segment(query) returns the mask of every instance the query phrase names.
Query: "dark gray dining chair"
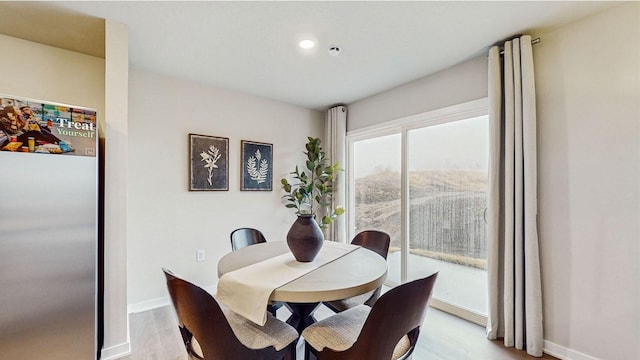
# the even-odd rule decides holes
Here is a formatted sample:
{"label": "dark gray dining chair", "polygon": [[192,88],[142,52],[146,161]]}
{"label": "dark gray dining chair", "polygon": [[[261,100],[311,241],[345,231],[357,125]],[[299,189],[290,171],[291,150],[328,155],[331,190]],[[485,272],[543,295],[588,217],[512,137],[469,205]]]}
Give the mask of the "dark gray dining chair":
{"label": "dark gray dining chair", "polygon": [[[198,345],[194,349],[194,342],[198,342],[194,338],[190,330],[187,328],[182,319],[182,314],[178,305],[176,296],[171,296],[172,304],[177,316],[178,320],[178,327],[186,350],[189,356],[200,360],[204,359],[202,355]],[[163,271],[167,280],[175,278],[175,275],[170,270],[163,268]]]}
{"label": "dark gray dining chair", "polygon": [[[266,238],[260,230],[253,228],[244,227],[236,229],[231,232],[230,236],[232,251],[234,251],[244,247],[266,242]],[[277,310],[283,306],[283,302],[275,302],[267,306],[267,310],[275,316],[277,315]]]}
{"label": "dark gray dining chair", "polygon": [[[385,232],[374,230],[367,230],[359,233],[352,239],[351,244],[362,246],[362,247],[375,252],[386,260],[390,243],[390,236]],[[367,293],[346,299],[323,302],[323,304],[333,311],[336,312],[341,312],[353,307],[364,304],[365,305],[372,306],[379,297],[381,292],[381,287],[380,287]]]}
{"label": "dark gray dining chair", "polygon": [[233,251],[248,246],[260,243],[266,242],[266,239],[261,231],[257,229],[244,227],[233,230],[230,235],[231,245]]}
{"label": "dark gray dining chair", "polygon": [[294,328],[268,314],[266,324],[260,326],[220,305],[214,297],[201,288],[172,274],[169,270],[163,269],[166,279],[168,289],[178,318],[181,326],[188,330],[192,337],[191,341],[195,338],[202,349],[203,359],[276,360],[291,359],[295,353],[295,345],[299,335]]}
{"label": "dark gray dining chair", "polygon": [[302,333],[305,343],[305,358],[310,360],[314,358],[321,360],[351,360],[356,359],[379,360],[402,360],[409,359],[415,348],[425,316],[429,302],[437,276],[436,272],[431,276],[406,283],[393,288],[381,296],[371,307],[360,305],[329,317],[307,327]]}

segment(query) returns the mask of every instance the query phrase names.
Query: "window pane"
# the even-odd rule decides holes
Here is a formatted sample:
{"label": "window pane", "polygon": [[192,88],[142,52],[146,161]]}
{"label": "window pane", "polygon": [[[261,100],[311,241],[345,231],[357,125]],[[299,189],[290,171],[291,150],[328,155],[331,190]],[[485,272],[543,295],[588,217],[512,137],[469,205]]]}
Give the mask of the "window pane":
{"label": "window pane", "polygon": [[409,217],[409,236],[408,281],[439,271],[438,281],[434,290],[434,297],[451,304],[483,314],[487,313],[486,294],[486,237],[484,217],[487,183],[488,120],[487,115],[408,131],[408,157],[410,210]]}
{"label": "window pane", "polygon": [[354,142],[353,149],[353,167],[355,183],[354,196],[354,209],[355,225],[352,236],[364,230],[379,230],[388,233],[391,238],[391,243],[389,255],[397,254],[398,262],[389,265],[388,279],[399,284],[400,280],[400,237],[401,233],[400,224],[400,178],[401,156],[401,138],[400,133],[386,136]]}

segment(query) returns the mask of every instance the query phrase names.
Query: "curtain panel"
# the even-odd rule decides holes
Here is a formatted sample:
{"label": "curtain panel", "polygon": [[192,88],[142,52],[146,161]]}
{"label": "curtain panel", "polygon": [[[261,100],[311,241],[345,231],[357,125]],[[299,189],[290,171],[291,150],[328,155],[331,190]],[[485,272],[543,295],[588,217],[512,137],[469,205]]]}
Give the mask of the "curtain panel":
{"label": "curtain panel", "polygon": [[492,47],[489,52],[489,100],[490,144],[487,234],[488,238],[487,258],[488,256],[489,310],[487,334],[489,339],[504,338],[504,346],[525,349],[529,355],[541,357],[543,352],[542,301],[537,226],[536,110],[534,76],[531,36],[526,35],[504,43],[503,57],[498,46]]}
{"label": "curtain panel", "polygon": [[[332,161],[330,163],[339,162],[341,168],[345,169],[346,159],[346,132],[347,110],[346,106],[337,106],[328,110],[326,121],[326,135],[325,133],[326,144],[325,149],[327,157]],[[341,215],[336,218],[329,228],[327,233],[328,239],[340,242],[347,242],[346,223],[346,215]],[[332,208],[339,206],[345,207],[346,203],[346,176],[344,172],[341,172],[333,184],[334,188],[334,193],[332,199]]]}

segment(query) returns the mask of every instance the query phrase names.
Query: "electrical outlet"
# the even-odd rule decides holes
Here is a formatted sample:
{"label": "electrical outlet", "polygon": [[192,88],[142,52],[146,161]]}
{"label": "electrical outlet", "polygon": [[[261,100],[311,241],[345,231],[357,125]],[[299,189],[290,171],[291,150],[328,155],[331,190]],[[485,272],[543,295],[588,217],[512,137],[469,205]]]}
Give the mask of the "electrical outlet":
{"label": "electrical outlet", "polygon": [[200,250],[196,250],[196,261],[199,262],[204,261],[206,257],[205,254],[205,250],[203,249],[198,249]]}

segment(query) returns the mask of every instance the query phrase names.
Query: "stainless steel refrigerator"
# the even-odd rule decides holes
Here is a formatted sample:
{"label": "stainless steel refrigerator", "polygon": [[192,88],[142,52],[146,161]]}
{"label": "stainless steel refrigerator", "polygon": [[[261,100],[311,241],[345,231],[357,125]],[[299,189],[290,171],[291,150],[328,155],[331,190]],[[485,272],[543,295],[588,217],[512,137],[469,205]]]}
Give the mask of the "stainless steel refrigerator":
{"label": "stainless steel refrigerator", "polygon": [[21,359],[95,359],[97,352],[97,320],[98,172],[96,110],[0,95],[0,194],[0,360]]}

